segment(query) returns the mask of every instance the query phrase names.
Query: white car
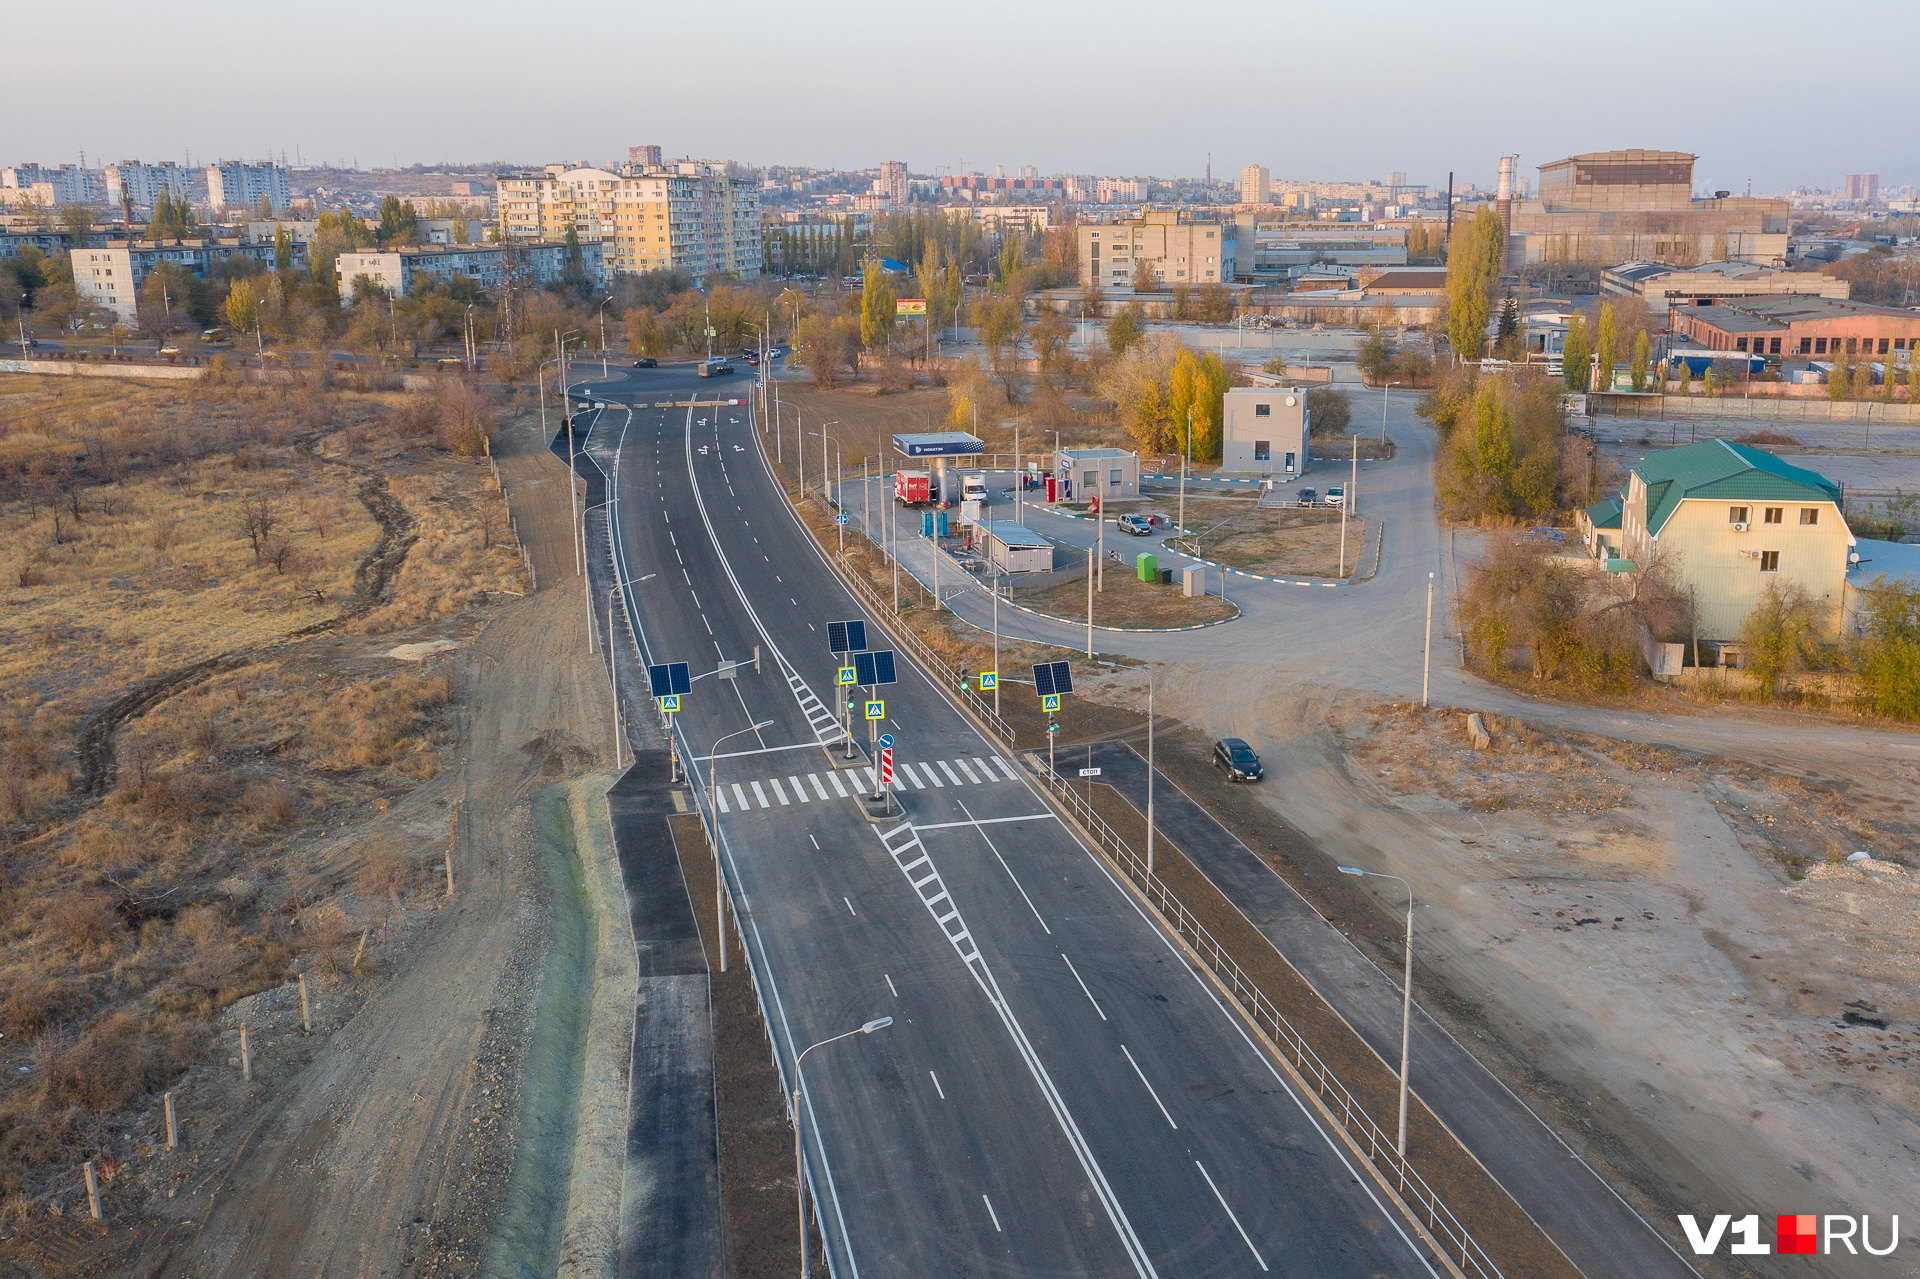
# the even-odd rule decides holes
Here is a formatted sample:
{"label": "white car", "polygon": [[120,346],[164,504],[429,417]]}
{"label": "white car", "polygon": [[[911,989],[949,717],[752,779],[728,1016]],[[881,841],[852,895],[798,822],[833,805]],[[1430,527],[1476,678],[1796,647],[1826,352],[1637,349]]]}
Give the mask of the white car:
{"label": "white car", "polygon": [[1335,485],[1328,488],[1323,500],[1326,507],[1344,507],[1344,486]]}

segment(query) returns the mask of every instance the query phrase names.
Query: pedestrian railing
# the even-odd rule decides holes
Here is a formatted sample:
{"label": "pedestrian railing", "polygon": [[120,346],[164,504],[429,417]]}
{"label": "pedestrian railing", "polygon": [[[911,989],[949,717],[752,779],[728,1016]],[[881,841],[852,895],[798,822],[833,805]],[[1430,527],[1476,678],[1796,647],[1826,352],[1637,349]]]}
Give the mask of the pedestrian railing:
{"label": "pedestrian railing", "polygon": [[1043,766],[1035,770],[1039,780],[1133,883],[1256,1024],[1285,1055],[1299,1076],[1316,1092],[1323,1109],[1391,1185],[1426,1228],[1431,1239],[1464,1274],[1482,1279],[1499,1279],[1501,1271],[1436,1192],[1397,1149],[1395,1138],[1375,1121],[1225,949],[1191,913],[1163,881],[1149,871],[1145,862],[1071,786]]}

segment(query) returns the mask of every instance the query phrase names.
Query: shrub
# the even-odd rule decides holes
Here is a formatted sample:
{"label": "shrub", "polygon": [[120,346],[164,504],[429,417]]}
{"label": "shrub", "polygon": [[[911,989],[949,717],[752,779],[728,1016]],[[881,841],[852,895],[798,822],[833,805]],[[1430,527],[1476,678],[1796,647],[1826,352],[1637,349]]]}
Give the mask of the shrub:
{"label": "shrub", "polygon": [[1311,388],[1307,393],[1307,404],[1311,433],[1316,436],[1345,434],[1350,427],[1352,412],[1348,393],[1342,388],[1329,386]]}

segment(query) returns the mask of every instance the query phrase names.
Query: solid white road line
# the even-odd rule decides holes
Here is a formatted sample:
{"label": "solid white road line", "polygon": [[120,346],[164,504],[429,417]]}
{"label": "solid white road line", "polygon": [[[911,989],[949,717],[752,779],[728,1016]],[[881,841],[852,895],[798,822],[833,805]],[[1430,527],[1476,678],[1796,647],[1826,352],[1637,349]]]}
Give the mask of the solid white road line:
{"label": "solid white road line", "polygon": [[949,829],[960,827],[969,827],[1037,820],[1055,820],[1055,815],[1051,812],[986,819],[917,825],[915,829],[922,832]]}
{"label": "solid white road line", "polygon": [[883,975],[894,998],[898,998],[898,992],[891,980],[890,975],[884,973]]}
{"label": "solid white road line", "polygon": [[944,1092],[937,1078],[937,1074],[930,1070],[929,1073],[931,1079],[941,1100],[945,1100]]}
{"label": "solid white road line", "polygon": [[1173,1129],[1177,1130],[1178,1126],[1166,1109],[1157,1094],[1126,1046],[1122,1044],[1122,1050],[1143,1084]]}
{"label": "solid white road line", "polygon": [[1076,981],[1095,1008],[1100,1017],[1104,1021],[1108,1020],[1105,1014],[1067,955],[1062,952],[1062,957]]}
{"label": "solid white road line", "polygon": [[1268,1271],[1268,1267],[1209,1174],[1202,1164],[1196,1159],[1196,1164],[1224,1210],[1249,1248],[1263,1272]]}
{"label": "solid white road line", "polygon": [[[1046,933],[1050,936],[1051,930],[1015,875],[986,832],[975,823],[977,833],[988,846],[1002,866]],[[963,801],[958,806],[970,820],[972,816]]]}
{"label": "solid white road line", "polygon": [[847,906],[851,915],[857,918],[857,912],[851,903],[850,899],[843,895],[843,901]]}
{"label": "solid white road line", "polygon": [[983,1193],[982,1197],[993,1223],[996,1232],[1003,1233],[1002,1229],[992,1205],[990,1199]]}

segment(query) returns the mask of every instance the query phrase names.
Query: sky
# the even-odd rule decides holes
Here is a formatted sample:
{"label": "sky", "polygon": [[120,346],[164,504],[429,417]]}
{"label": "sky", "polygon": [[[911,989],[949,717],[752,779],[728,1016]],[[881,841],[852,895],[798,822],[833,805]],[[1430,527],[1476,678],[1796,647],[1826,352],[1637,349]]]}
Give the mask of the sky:
{"label": "sky", "polygon": [[1847,172],[1879,171],[1884,188],[1920,181],[1911,68],[1920,4],[1861,0],[1835,21],[1771,0],[1557,6],[1534,3],[1263,2],[882,4],[856,0],[827,5],[584,0],[563,7],[471,0],[459,5],[352,1],[253,8],[103,0],[87,7],[88,37],[9,59],[8,111],[0,122],[0,163],[230,158],[298,157],[379,167],[442,162],[612,161],[634,143],[659,143],[669,156],[858,169],[901,158],[919,175],[968,169],[1194,177],[1264,163],[1278,179],[1355,181],[1404,170],[1414,182],[1492,185],[1501,153],[1519,153],[1521,170],[1580,151],[1643,147],[1696,152],[1696,186],[1771,192],[1791,185],[1836,186]]}

